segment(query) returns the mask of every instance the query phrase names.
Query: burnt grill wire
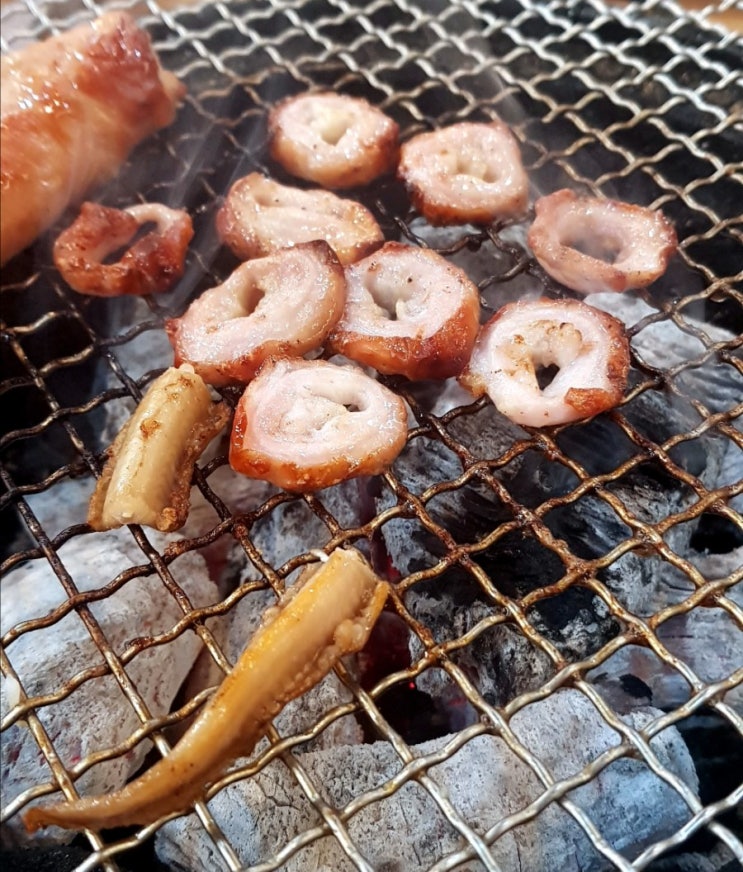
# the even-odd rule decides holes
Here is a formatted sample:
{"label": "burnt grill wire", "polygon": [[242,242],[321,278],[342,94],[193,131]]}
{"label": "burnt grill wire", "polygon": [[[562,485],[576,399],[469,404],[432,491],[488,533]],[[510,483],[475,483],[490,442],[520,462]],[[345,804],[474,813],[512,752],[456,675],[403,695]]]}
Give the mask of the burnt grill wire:
{"label": "burnt grill wire", "polygon": [[[325,0],[254,0],[167,12],[150,2],[129,7],[150,30],[164,65],[187,82],[188,95],[174,126],[141,147],[100,197],[115,206],[149,198],[190,209],[197,231],[184,279],[174,293],[148,301],[144,314],[129,301],[90,301],[68,291],[52,268],[47,238],[4,269],[2,413],[11,423],[0,440],[3,526],[16,531],[2,565],[3,574],[27,561],[49,561],[69,597],[56,611],[12,628],[3,636],[0,666],[5,676],[18,680],[12,664],[14,641],[75,611],[104,658],[96,665],[81,664],[74,678],[49,695],[21,698],[2,720],[3,731],[24,719],[52,772],[48,781],[12,799],[3,809],[3,822],[57,788],[74,797],[76,779],[98,762],[124,755],[147,736],[166,754],[166,727],[183,720],[206,699],[205,691],[167,716],[155,717],[126,669],[136,654],[194,631],[223,670],[229,663],[205,620],[228,612],[263,583],[247,582],[217,604],[197,609],[182,588],[175,560],[231,535],[275,592],[294,569],[316,559],[309,547],[279,567],[266,562],[252,535],[255,525],[289,502],[301,502],[325,523],[330,535],[322,549],[378,540],[387,525],[410,518],[440,545],[435,563],[401,578],[393,593],[393,610],[404,619],[423,654],[368,691],[344,667],[337,670],[355,700],[334,708],[304,734],[283,737],[272,727],[266,752],[214,784],[208,795],[280,758],[292,773],[321,820],[251,869],[279,869],[305,846],[331,834],[357,869],[372,869],[348,830],[354,815],[414,781],[427,792],[462,844],[430,867],[438,872],[478,860],[486,870],[499,868],[488,846],[555,803],[574,820],[611,869],[641,869],[703,832],[739,861],[743,855],[734,809],[743,800],[743,785],[706,804],[659,760],[650,740],[703,710],[712,711],[741,738],[743,719],[724,696],[743,682],[743,667],[721,681],[707,683],[664,645],[656,632],[671,618],[713,605],[743,629],[742,609],[729,595],[743,570],[711,580],[667,544],[667,532],[712,516],[743,532],[733,499],[743,492],[743,481],[711,488],[677,460],[679,451],[710,435],[743,449],[739,418],[743,406],[711,408],[705,395],[691,396],[679,378],[714,360],[740,380],[743,324],[743,130],[743,42],[701,15],[691,17],[667,0],[614,8],[595,2],[542,3],[520,0],[407,2]],[[278,494],[246,513],[232,517],[213,475],[227,460],[219,455],[196,472],[196,483],[220,519],[208,533],[157,549],[147,531],[131,528],[143,560],[94,591],[81,592],[56,551],[67,541],[90,533],[81,523],[50,534],[34,513],[32,497],[70,478],[99,472],[102,447],[96,433],[109,407],[128,397],[138,400],[155,372],[130,373],[120,360],[127,345],[157,330],[198,292],[222,279],[230,267],[213,236],[213,214],[232,180],[254,169],[282,177],[266,159],[264,113],[279,98],[314,86],[365,95],[398,120],[405,135],[466,118],[506,120],[517,133],[535,193],[567,186],[663,208],[679,229],[680,251],[667,277],[643,297],[654,307],[630,334],[669,320],[701,342],[698,357],[663,369],[634,355],[635,378],[627,402],[661,388],[696,412],[697,422],[656,442],[632,423],[624,405],[607,417],[631,447],[630,456],[610,470],[589,470],[564,448],[560,430],[537,431],[495,457],[481,458],[456,427],[488,406],[483,400],[436,417],[414,391],[393,379],[416,415],[408,443],[432,439],[460,458],[461,474],[415,493],[393,469],[379,480],[388,506],[359,526],[345,527],[317,494],[299,498]],[[628,859],[611,846],[570,792],[624,757],[640,760],[687,803],[689,819],[677,832]],[[522,293],[526,282],[552,295],[562,292],[541,273],[508,226],[430,239],[393,182],[357,194],[377,213],[387,235],[434,247],[465,265],[490,257],[493,271],[477,277],[485,300]],[[482,733],[497,734],[544,786],[536,800],[480,833],[455,806],[429,770]],[[518,739],[509,722],[518,711],[566,686],[580,690],[622,739],[570,778],[558,778]],[[352,711],[362,713],[399,756],[395,778],[335,809],[294,750]],[[65,767],[37,714],[95,677],[112,673],[142,725],[124,742]],[[620,718],[585,675],[627,644],[642,644],[690,685],[689,700],[637,730]],[[478,716],[437,751],[422,755],[393,728],[377,706],[384,689],[418,679],[433,667],[444,671]],[[483,698],[457,656],[496,626],[514,626],[553,665],[550,679],[497,705]],[[166,634],[135,639],[116,652],[90,607],[139,577],[164,584],[183,616]],[[534,622],[535,606],[575,589],[591,592],[617,623],[617,633],[589,656],[571,660]],[[440,642],[409,610],[405,593],[445,578],[451,570],[463,573],[490,605],[489,614],[464,633]],[[694,591],[648,616],[638,618],[601,579],[603,572],[631,553],[652,554],[680,572]],[[478,560],[487,549],[517,533],[536,541],[561,567],[557,579],[520,595],[503,593]],[[629,532],[606,553],[590,558],[574,553],[550,528],[548,513],[576,505],[589,495],[607,504]],[[49,2],[2,6],[3,51],[73,25],[101,11],[95,3]],[[693,498],[684,510],[650,523],[626,506],[616,485],[650,461]],[[440,522],[436,500],[469,486],[487,489],[507,511],[507,518],[475,541],[465,541]],[[572,487],[534,506],[513,498],[499,474],[533,451],[572,473]],[[90,853],[79,869],[114,868],[158,828],[116,838],[88,834]],[[226,869],[240,870],[240,858],[203,802],[196,811]],[[716,341],[691,318],[734,328],[736,339]],[[28,407],[29,419],[17,420],[18,405]],[[720,9],[741,9],[729,0]]]}

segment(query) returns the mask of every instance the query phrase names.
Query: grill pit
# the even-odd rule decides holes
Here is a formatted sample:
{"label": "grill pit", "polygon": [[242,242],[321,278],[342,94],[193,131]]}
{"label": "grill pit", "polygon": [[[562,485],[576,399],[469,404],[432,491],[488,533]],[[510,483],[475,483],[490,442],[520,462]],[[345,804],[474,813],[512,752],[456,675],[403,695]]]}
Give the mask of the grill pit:
{"label": "grill pit", "polygon": [[[190,209],[197,230],[184,277],[172,294],[140,301],[84,299],[66,288],[50,262],[51,234],[3,269],[0,401],[6,428],[0,440],[4,575],[24,565],[50,565],[111,671],[125,703],[164,753],[171,719],[185,721],[194,689],[215,682],[249,631],[230,618],[254,614],[318,548],[359,543],[400,576],[392,619],[408,648],[372,679],[345,669],[288,729],[278,722],[256,760],[245,764],[245,781],[217,794],[214,803],[158,832],[158,845],[181,839],[208,868],[307,868],[308,856],[365,870],[380,846],[359,823],[412,796],[444,836],[420,868],[514,868],[532,833],[570,832],[586,868],[726,868],[742,858],[740,811],[741,717],[741,566],[743,273],[741,269],[742,40],[702,18],[683,16],[671,2],[637,4],[625,12],[593,1],[535,7],[523,2],[347,2],[343,0],[250,0],[170,13],[132,6],[154,38],[162,63],[185,80],[189,94],[173,127],[142,145],[97,199],[117,207],[147,198]],[[103,450],[170,353],[161,325],[236,265],[215,240],[213,217],[232,181],[255,169],[292,184],[267,157],[265,114],[279,98],[315,87],[368,97],[397,120],[405,136],[454,121],[503,118],[517,133],[535,196],[564,186],[664,209],[682,244],[665,277],[624,310],[636,354],[629,402],[599,422],[539,433],[499,433],[487,402],[436,405],[436,393],[386,380],[407,398],[418,420],[407,451],[439,458],[429,477],[412,475],[401,460],[386,477],[298,499],[233,480],[220,449],[197,475],[191,526],[167,545],[145,531],[124,532],[139,555],[125,578],[161,585],[181,618],[173,638],[198,636],[207,652],[173,719],[150,712],[120,644],[89,622],[96,594],[78,592],[62,546],[85,542],[84,507]],[[387,238],[432,246],[469,272],[489,309],[525,295],[565,293],[541,272],[523,245],[526,224],[433,230],[412,213],[400,185],[390,180],[353,194],[376,213]],[[268,793],[278,785],[308,812],[304,822],[247,853],[238,831],[247,796]],[[35,784],[68,784],[85,761],[57,760],[41,726],[74,680],[34,700],[3,708],[3,744],[22,717],[46,761]],[[487,759],[478,776],[492,787],[493,758],[482,747],[509,747],[506,773],[522,772],[536,792],[484,819],[467,802],[471,758]],[[2,8],[3,50],[67,27],[94,8],[51,2],[41,7],[8,3]],[[176,556],[193,552],[208,560],[223,587],[213,604],[199,607],[186,598]],[[135,855],[128,832],[77,840],[91,863],[125,869]],[[666,810],[664,827],[626,843],[634,828],[614,830],[595,796],[604,791],[620,822],[655,806]],[[2,635],[3,675],[14,677],[18,645],[44,623],[41,613]],[[342,767],[360,766],[347,791],[333,792],[330,771],[310,765],[331,747]],[[524,739],[537,711],[564,728],[550,746]],[[18,812],[37,792],[3,799],[3,839],[10,844]],[[128,651],[159,647],[133,626]],[[716,641],[731,659],[702,657]],[[645,801],[628,772],[652,787]],[[407,718],[395,696],[414,698]],[[422,728],[417,717],[424,706],[433,711]],[[409,838],[400,821],[393,839]],[[71,662],[72,675],[89,664]]]}

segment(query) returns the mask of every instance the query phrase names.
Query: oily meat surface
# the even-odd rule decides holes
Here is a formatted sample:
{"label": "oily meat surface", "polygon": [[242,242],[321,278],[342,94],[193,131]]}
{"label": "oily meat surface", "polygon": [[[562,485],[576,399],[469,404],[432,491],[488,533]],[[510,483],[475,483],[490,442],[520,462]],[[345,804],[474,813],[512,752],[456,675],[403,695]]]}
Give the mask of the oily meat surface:
{"label": "oily meat surface", "polygon": [[37,235],[53,223],[69,203],[79,200],[90,187],[113,174],[136,144],[159,128],[171,122],[183,88],[174,76],[161,70],[146,33],[126,15],[110,13],[95,21],[2,58],[0,155],[1,163],[1,243],[0,260],[2,264],[33,241]]}

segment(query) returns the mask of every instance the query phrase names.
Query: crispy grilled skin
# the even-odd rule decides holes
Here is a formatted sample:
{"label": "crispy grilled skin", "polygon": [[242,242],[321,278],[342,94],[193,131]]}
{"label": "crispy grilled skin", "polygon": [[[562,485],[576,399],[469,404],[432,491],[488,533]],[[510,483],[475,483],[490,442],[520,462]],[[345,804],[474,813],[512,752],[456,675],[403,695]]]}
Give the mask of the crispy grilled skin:
{"label": "crispy grilled skin", "polygon": [[25,248],[60,216],[68,204],[80,200],[91,187],[113,175],[136,144],[156,130],[170,123],[184,89],[175,76],[162,70],[147,35],[125,14],[109,13],[97,20],[2,58],[1,99],[0,265]]}

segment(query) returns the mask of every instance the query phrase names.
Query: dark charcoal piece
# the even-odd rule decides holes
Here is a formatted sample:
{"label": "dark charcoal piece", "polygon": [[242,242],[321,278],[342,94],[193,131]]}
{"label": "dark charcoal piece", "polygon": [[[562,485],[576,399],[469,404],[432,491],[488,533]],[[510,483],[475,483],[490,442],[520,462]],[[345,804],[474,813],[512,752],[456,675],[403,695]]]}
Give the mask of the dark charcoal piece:
{"label": "dark charcoal piece", "polygon": [[[640,455],[642,462],[632,465],[624,475],[605,484],[603,491],[590,491],[542,515],[554,539],[565,544],[573,555],[586,559],[600,558],[634,534],[604,495],[617,499],[631,518],[650,525],[686,509],[695,499],[693,492],[650,455]],[[474,677],[487,700],[501,705],[518,694],[535,688],[554,672],[549,658],[510,623],[489,630],[452,657]],[[532,626],[570,662],[595,654],[621,627],[601,598],[585,587],[576,585],[539,601],[526,614]],[[455,566],[433,580],[417,584],[408,592],[406,604],[414,616],[430,627],[436,639],[452,639],[468,631],[493,608],[486,594],[464,570]],[[560,580],[566,569],[558,553],[542,544],[526,529],[510,531],[474,557],[499,592],[516,599]],[[437,495],[427,502],[428,515],[458,542],[476,543],[513,518],[512,510],[484,481],[473,478],[463,487]],[[605,416],[566,429],[555,438],[561,450],[591,476],[612,471],[642,451],[610,417]],[[531,448],[498,471],[497,477],[517,504],[533,507],[572,492],[579,480],[568,466]],[[612,561],[597,577],[629,611],[642,616],[652,609],[665,563],[656,554],[631,551]],[[660,445],[674,434],[690,431],[698,421],[690,407],[661,391],[647,390],[620,410],[636,433],[641,445]],[[456,479],[463,471],[458,455],[438,442],[422,438],[412,442],[394,465],[395,474],[412,493],[421,494],[433,483]],[[395,519],[381,529],[393,565],[404,575],[430,566],[447,553],[445,544],[414,519]],[[449,425],[449,432],[477,457],[498,458],[518,437],[513,425],[488,406],[472,414],[461,416]],[[675,463],[711,486],[719,479],[726,440],[708,436],[679,443],[674,454]],[[693,524],[671,526],[664,539],[679,554],[687,553]],[[382,495],[377,508],[387,508],[391,500]],[[718,394],[730,387],[720,380]],[[726,401],[715,394],[708,402]]]}
{"label": "dark charcoal piece", "polygon": [[[90,849],[72,845],[56,847],[10,850],[0,852],[0,868],[5,872],[72,872],[90,856]],[[152,844],[148,843],[140,848],[128,850],[123,859],[117,859],[117,864],[121,872],[165,872],[168,868],[156,858]]]}

